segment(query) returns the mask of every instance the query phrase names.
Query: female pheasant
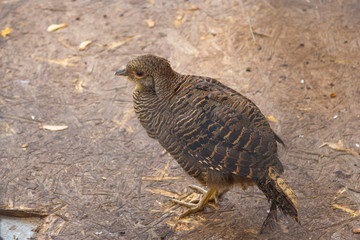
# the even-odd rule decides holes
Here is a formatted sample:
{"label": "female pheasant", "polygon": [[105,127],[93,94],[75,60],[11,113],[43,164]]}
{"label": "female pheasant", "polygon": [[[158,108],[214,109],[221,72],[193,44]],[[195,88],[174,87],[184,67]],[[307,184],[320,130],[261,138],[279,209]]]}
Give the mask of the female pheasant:
{"label": "female pheasant", "polygon": [[134,58],[128,62],[126,69],[117,71],[116,75],[126,76],[128,80],[136,84],[133,93],[134,107],[137,117],[149,136],[157,140],[173,157],[189,175],[195,178],[209,190],[203,192],[203,196],[197,204],[175,200],[175,202],[191,207],[182,216],[202,210],[209,200],[228,190],[232,185],[240,185],[244,190],[249,186],[257,185],[271,203],[270,211],[263,225],[262,230],[267,226],[272,224],[277,215],[277,208],[299,222],[297,202],[295,194],[279,175],[283,172],[283,167],[277,155],[277,142],[283,144],[282,140],[274,133],[266,119],[257,106],[249,99],[214,79],[206,77],[180,74],[173,70],[166,59],[151,55],[145,55]]}

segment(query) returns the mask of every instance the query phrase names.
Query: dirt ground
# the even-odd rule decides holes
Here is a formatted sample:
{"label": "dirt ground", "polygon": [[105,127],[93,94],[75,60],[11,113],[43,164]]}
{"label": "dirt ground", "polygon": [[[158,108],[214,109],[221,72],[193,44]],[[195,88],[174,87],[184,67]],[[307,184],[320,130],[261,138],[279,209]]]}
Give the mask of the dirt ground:
{"label": "dirt ground", "polygon": [[[0,215],[41,216],[43,224],[37,228],[34,238],[39,239],[334,239],[360,239],[360,235],[352,232],[360,227],[360,106],[360,1],[315,1],[265,1],[217,0],[195,1],[137,0],[105,1],[75,0],[70,1],[16,0],[2,0],[0,4],[0,31],[10,27],[10,34],[0,39]],[[130,57],[150,53],[168,58],[178,72],[214,77],[252,99],[269,118],[273,128],[286,143],[287,148],[279,147],[279,154],[285,168],[284,178],[298,195],[301,226],[279,213],[278,227],[271,233],[259,235],[259,230],[269,208],[269,204],[261,192],[254,188],[245,192],[236,187],[223,196],[218,207],[207,207],[204,212],[182,219],[177,216],[185,209],[173,205],[168,199],[196,196],[188,185],[196,184],[160,146],[155,140],[149,138],[136,119],[132,106],[131,93],[134,86],[122,78],[114,76],[114,72],[124,67]],[[66,23],[67,27],[51,32],[46,31],[50,25]],[[80,42],[93,41],[82,52],[78,49]],[[323,143],[337,143],[340,139],[343,145],[329,145],[319,148]],[[68,126],[65,130],[54,131],[53,126]]]}

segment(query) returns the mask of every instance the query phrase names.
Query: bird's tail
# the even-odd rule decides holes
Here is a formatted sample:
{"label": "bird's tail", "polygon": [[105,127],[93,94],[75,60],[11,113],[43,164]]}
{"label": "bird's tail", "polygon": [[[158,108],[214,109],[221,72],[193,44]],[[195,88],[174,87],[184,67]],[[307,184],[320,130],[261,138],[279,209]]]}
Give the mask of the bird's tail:
{"label": "bird's tail", "polygon": [[290,216],[298,222],[299,222],[297,197],[293,191],[285,182],[279,175],[273,167],[269,167],[265,177],[261,178],[263,179],[258,182],[259,189],[263,191],[269,201],[276,204],[277,207],[286,215]]}

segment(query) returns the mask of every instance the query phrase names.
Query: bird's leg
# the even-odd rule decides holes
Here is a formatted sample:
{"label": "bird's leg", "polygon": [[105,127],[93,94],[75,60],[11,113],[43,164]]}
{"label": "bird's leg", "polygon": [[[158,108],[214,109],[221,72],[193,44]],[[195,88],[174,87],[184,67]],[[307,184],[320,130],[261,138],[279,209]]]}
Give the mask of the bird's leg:
{"label": "bird's leg", "polygon": [[[193,203],[186,202],[175,199],[172,199],[172,201],[176,203],[190,208],[190,209],[181,215],[180,218],[182,218],[190,214],[195,213],[202,210],[214,194],[215,195],[216,195],[217,189],[213,188],[211,188],[207,191],[201,188],[200,187],[201,190],[197,189],[199,188],[193,188],[197,190],[198,190],[203,193],[203,194],[200,200],[197,204]],[[216,199],[216,197],[213,198]]]}
{"label": "bird's leg", "polygon": [[[204,196],[207,192],[207,190],[199,186],[195,185],[190,185],[189,187],[203,194]],[[209,199],[208,201],[214,201],[217,205],[218,203],[218,191],[217,189]],[[198,199],[197,201],[199,201]]]}
{"label": "bird's leg", "polygon": [[262,233],[269,228],[269,230],[270,230],[274,229],[275,225],[275,223],[277,220],[277,207],[275,203],[276,202],[271,202],[271,205],[269,213],[267,217],[263,223],[263,224],[261,228],[260,233]]}

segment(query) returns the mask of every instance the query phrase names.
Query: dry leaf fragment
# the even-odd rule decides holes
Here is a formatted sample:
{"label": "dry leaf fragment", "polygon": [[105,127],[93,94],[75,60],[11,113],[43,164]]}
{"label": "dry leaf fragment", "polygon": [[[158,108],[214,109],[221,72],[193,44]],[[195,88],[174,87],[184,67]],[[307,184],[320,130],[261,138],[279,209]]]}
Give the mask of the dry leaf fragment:
{"label": "dry leaf fragment", "polygon": [[64,125],[43,125],[39,124],[39,128],[42,129],[44,129],[52,131],[59,131],[64,130],[68,128],[68,126]]}
{"label": "dry leaf fragment", "polygon": [[47,29],[48,32],[52,32],[57,30],[63,28],[67,27],[68,25],[64,23],[60,24],[51,24]]}
{"label": "dry leaf fragment", "polygon": [[76,79],[74,80],[73,81],[74,85],[75,83],[75,90],[78,92],[83,92],[84,84],[84,80],[82,79]]}
{"label": "dry leaf fragment", "polygon": [[358,234],[360,234],[360,226],[359,228],[353,229],[353,233]]}
{"label": "dry leaf fragment", "polygon": [[86,50],[85,49],[86,47],[92,43],[92,41],[90,40],[86,41],[85,41],[81,43],[80,44],[78,48],[80,51]]}
{"label": "dry leaf fragment", "polygon": [[344,146],[342,142],[342,140],[340,140],[336,143],[326,142],[319,146],[319,148],[321,148],[325,146],[328,146],[333,149],[337,151],[349,152],[350,153],[356,156],[360,156],[360,154],[353,150],[348,148],[344,148]]}
{"label": "dry leaf fragment", "polygon": [[153,28],[155,25],[155,24],[154,20],[150,19],[146,19],[145,21],[147,24],[149,28]]}
{"label": "dry leaf fragment", "polygon": [[331,93],[330,96],[331,98],[335,98],[336,96],[336,94],[335,93]]}
{"label": "dry leaf fragment", "polygon": [[326,142],[319,146],[319,148],[321,148],[325,146],[329,146],[331,148],[335,150],[341,151],[345,151],[343,144],[341,139],[336,143]]}
{"label": "dry leaf fragment", "polygon": [[268,121],[275,123],[277,122],[276,118],[274,116],[270,115],[266,117]]}
{"label": "dry leaf fragment", "polygon": [[11,29],[10,28],[7,28],[1,31],[1,35],[4,39],[9,33],[10,35]]}

